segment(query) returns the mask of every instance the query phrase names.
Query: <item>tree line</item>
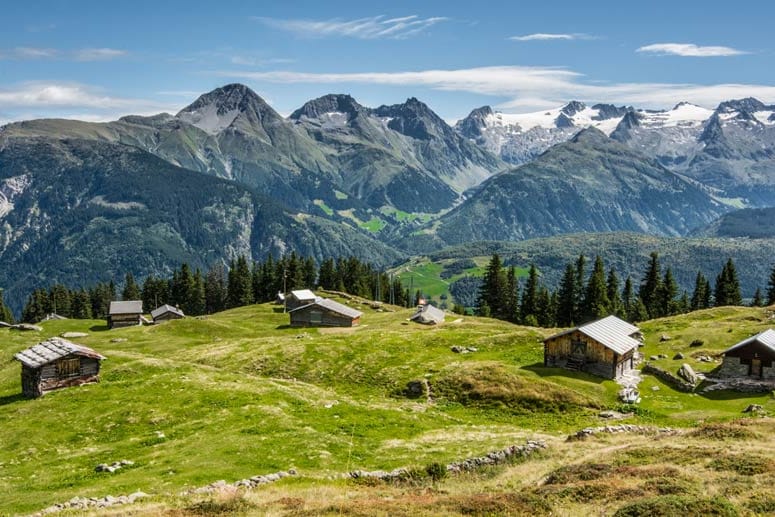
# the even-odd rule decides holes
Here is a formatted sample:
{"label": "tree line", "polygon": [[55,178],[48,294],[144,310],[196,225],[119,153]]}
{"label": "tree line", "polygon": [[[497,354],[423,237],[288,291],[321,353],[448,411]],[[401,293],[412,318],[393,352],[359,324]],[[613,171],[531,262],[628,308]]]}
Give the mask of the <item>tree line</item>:
{"label": "tree line", "polygon": [[[107,316],[112,300],[142,300],[144,313],[148,313],[163,304],[177,306],[185,313],[193,316],[213,313],[232,308],[275,300],[278,293],[307,288],[319,288],[338,291],[401,306],[416,303],[419,293],[413,296],[402,285],[400,280],[354,257],[324,260],[319,268],[311,257],[301,257],[293,252],[278,259],[271,256],[261,262],[251,262],[244,256],[240,256],[228,265],[216,264],[206,272],[196,269],[192,271],[188,264],[183,264],[168,277],[149,275],[140,285],[130,272],[125,275],[120,293],[114,281],[98,283],[90,288],[73,289],[61,284],[56,284],[48,288],[38,288],[30,294],[22,312],[22,321],[31,323],[40,321],[52,313],[68,318],[87,319],[101,319]],[[14,319],[0,298],[0,314],[7,323]]]}
{"label": "tree line", "polygon": [[[515,267],[505,267],[497,253],[493,255],[486,269],[477,303],[477,314],[527,325],[549,327],[565,327],[577,325],[611,315],[635,322],[718,306],[742,305],[739,281],[734,262],[730,257],[717,276],[714,288],[699,270],[691,296],[685,291],[680,293],[671,269],[667,267],[663,273],[657,252],[651,254],[649,263],[637,288],[629,275],[622,283],[614,268],[606,270],[602,257],[596,257],[588,274],[587,258],[581,254],[576,261],[567,264],[558,287],[553,292],[541,283],[537,267],[531,264],[524,286],[518,279]],[[766,304],[775,303],[775,267],[773,267],[768,286]],[[761,290],[757,289],[752,304],[758,306],[766,305]]]}

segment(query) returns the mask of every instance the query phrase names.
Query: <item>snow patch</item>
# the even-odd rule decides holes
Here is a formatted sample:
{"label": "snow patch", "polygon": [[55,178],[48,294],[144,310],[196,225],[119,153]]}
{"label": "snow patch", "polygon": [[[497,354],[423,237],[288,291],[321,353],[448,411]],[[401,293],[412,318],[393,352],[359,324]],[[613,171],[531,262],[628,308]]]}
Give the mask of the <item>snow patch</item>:
{"label": "snow patch", "polygon": [[224,113],[218,114],[218,108],[215,104],[211,104],[199,109],[189,112],[185,112],[178,115],[178,118],[195,126],[209,134],[213,135],[217,134],[226,128],[230,126],[240,113],[239,109],[234,109]]}
{"label": "snow patch", "polygon": [[7,178],[0,183],[0,218],[3,218],[14,209],[14,200],[26,190],[31,183],[31,179],[29,175],[23,174],[23,175]]}
{"label": "snow patch", "polygon": [[765,125],[772,126],[770,125],[775,125],[775,111],[760,111],[754,113],[754,117],[760,122]]}

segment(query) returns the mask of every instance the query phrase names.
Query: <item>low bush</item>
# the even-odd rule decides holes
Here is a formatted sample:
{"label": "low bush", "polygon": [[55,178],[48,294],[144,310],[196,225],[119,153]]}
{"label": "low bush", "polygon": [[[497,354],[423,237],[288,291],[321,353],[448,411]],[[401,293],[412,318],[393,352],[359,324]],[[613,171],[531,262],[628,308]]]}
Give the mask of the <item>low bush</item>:
{"label": "low bush", "polygon": [[614,517],[669,517],[685,515],[719,516],[732,517],[739,515],[737,509],[726,499],[718,497],[712,498],[699,498],[670,495],[639,500],[625,505],[616,511]]}

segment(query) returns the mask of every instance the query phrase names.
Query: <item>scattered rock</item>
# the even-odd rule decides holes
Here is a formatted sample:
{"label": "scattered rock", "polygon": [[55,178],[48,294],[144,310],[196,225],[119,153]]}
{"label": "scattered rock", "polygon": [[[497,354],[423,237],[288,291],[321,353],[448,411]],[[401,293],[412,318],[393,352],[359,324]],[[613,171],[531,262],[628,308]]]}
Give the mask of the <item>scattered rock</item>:
{"label": "scattered rock", "polygon": [[462,353],[464,349],[465,348],[455,345],[451,347],[451,351],[455,353]]}
{"label": "scattered rock", "polygon": [[10,328],[21,331],[35,331],[39,332],[43,330],[43,328],[39,326],[25,323],[19,323],[21,324],[14,325],[10,327]]}
{"label": "scattered rock", "polygon": [[98,464],[95,468],[95,472],[107,472],[112,473],[120,469],[125,466],[129,466],[134,465],[134,462],[130,460],[121,460],[113,463],[109,465],[104,463]]}
{"label": "scattered rock", "polygon": [[652,386],[651,389],[653,391],[659,391],[660,389],[660,387],[655,385],[656,386]]}
{"label": "scattered rock", "polygon": [[758,404],[750,404],[742,411],[745,413],[755,413],[762,412],[764,407]]}
{"label": "scattered rock", "polygon": [[455,345],[451,347],[451,351],[455,353],[460,353],[462,354],[476,352],[479,350],[475,347],[464,347],[456,345]]}
{"label": "scattered rock", "polygon": [[660,337],[660,342],[664,342],[668,341],[672,339],[669,335],[665,334],[662,334]]}
{"label": "scattered rock", "polygon": [[690,347],[700,347],[704,345],[704,343],[702,340],[696,339],[689,344]]}
{"label": "scattered rock", "polygon": [[681,433],[675,429],[666,427],[660,428],[630,424],[620,424],[616,425],[611,425],[600,427],[591,427],[585,428],[573,434],[568,436],[566,441],[582,440],[599,433],[605,433],[614,434],[623,433],[646,434],[656,434],[669,435]]}
{"label": "scattered rock", "polygon": [[710,357],[706,355],[702,355],[696,358],[696,359],[702,362],[713,362],[713,359]]}
{"label": "scattered rock", "polygon": [[109,341],[112,343],[120,343],[125,342],[128,340],[125,338],[114,338]]}
{"label": "scattered rock", "polygon": [[233,483],[228,483],[224,480],[219,480],[204,486],[186,491],[181,493],[181,495],[202,494],[207,494],[224,491],[230,488],[243,488],[249,490],[264,484],[271,483],[290,476],[296,476],[297,472],[294,468],[287,471],[282,471],[264,475],[259,475],[237,481]]}
{"label": "scattered rock", "polygon": [[685,358],[684,354],[679,352],[680,353],[674,354],[676,355],[672,358],[675,360],[681,360]]}
{"label": "scattered rock", "polygon": [[666,359],[669,357],[665,354],[660,354],[659,353],[658,358],[662,359]]}
{"label": "scattered rock", "polygon": [[86,337],[90,334],[86,333],[80,332],[64,332],[59,335],[63,338],[71,339],[74,338],[79,338]]}
{"label": "scattered rock", "polygon": [[655,361],[659,359],[660,358],[656,355],[651,355],[649,359],[653,361]]}
{"label": "scattered rock", "polygon": [[415,380],[408,382],[404,391],[404,395],[409,398],[413,398],[414,399],[422,397],[427,397],[429,392],[429,385],[427,379],[423,379],[421,380]]}
{"label": "scattered rock", "polygon": [[606,419],[621,419],[627,417],[628,415],[615,411],[607,410],[609,411],[603,411],[598,414],[599,417]]}
{"label": "scattered rock", "polygon": [[90,508],[106,508],[108,507],[134,503],[139,499],[149,497],[149,495],[141,491],[137,491],[129,495],[123,495],[116,497],[110,495],[100,498],[93,497],[89,498],[75,496],[68,501],[63,503],[56,504],[46,508],[34,515],[36,517],[48,514],[57,513],[67,510],[73,509],[78,510],[86,510]]}
{"label": "scattered rock", "polygon": [[695,385],[699,382],[699,378],[696,373],[690,365],[684,362],[677,372],[679,377],[683,379],[693,385]]}

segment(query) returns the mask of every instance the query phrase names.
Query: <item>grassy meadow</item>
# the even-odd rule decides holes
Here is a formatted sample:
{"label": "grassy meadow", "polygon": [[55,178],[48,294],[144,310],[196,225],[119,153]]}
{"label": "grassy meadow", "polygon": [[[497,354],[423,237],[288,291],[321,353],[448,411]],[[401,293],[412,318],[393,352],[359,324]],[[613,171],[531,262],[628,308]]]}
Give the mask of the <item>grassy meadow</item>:
{"label": "grassy meadow", "polygon": [[[259,514],[354,514],[489,514],[505,513],[498,508],[523,508],[530,500],[516,501],[514,494],[533,495],[564,515],[601,501],[566,491],[559,495],[546,488],[546,476],[563,465],[597,461],[610,453],[608,474],[626,477],[622,490],[643,480],[623,473],[618,448],[655,446],[641,435],[597,438],[580,449],[564,441],[566,435],[582,427],[604,425],[598,412],[619,407],[615,382],[542,366],[542,339],[554,331],[512,325],[494,320],[451,315],[437,328],[407,323],[411,310],[377,311],[363,305],[362,326],[352,329],[298,329],[287,327],[288,316],[272,305],[255,305],[207,317],[108,331],[103,321],[64,320],[43,323],[43,332],[0,331],[0,504],[0,515],[27,514],[70,498],[125,494],[141,490],[155,497],[131,510],[140,514],[201,515],[197,501],[177,496],[181,491],[220,479],[230,481],[295,467],[300,476],[247,494],[214,501],[228,513]],[[700,362],[692,353],[714,354],[769,325],[771,314],[767,309],[722,308],[644,323],[646,356],[666,353],[659,366],[675,371],[683,361],[704,372],[720,364]],[[90,336],[73,340],[105,354],[100,383],[52,392],[35,401],[20,397],[20,367],[13,354],[46,338],[68,331],[88,332]],[[756,402],[772,413],[775,405],[771,395],[716,392],[707,395],[679,393],[653,377],[644,376],[640,409],[623,422],[694,429],[710,425],[737,426],[745,406]],[[445,463],[523,442],[530,437],[546,440],[550,448],[538,459],[476,475],[449,478],[429,486],[404,487],[355,485],[333,477],[343,472]],[[431,387],[430,397],[409,398],[405,390],[408,381],[427,379]],[[752,420],[751,436],[773,437],[769,418]],[[94,466],[125,459],[136,462],[114,473],[96,473]],[[670,454],[648,458],[633,468],[671,462]],[[773,478],[768,466],[762,472],[740,479],[739,483]],[[712,447],[699,438],[700,445],[682,439],[669,447]],[[449,350],[453,345],[476,348],[475,352],[460,355]],[[748,504],[743,497],[719,493],[741,508]],[[718,480],[729,471],[704,465]],[[643,500],[661,493],[639,488]],[[692,464],[675,466],[688,477]],[[619,508],[622,502],[614,497],[606,507]],[[677,351],[686,354],[686,360],[672,360]],[[760,450],[756,454],[772,462],[772,455]],[[380,510],[379,501],[394,501]],[[698,338],[704,345],[689,347]]]}

